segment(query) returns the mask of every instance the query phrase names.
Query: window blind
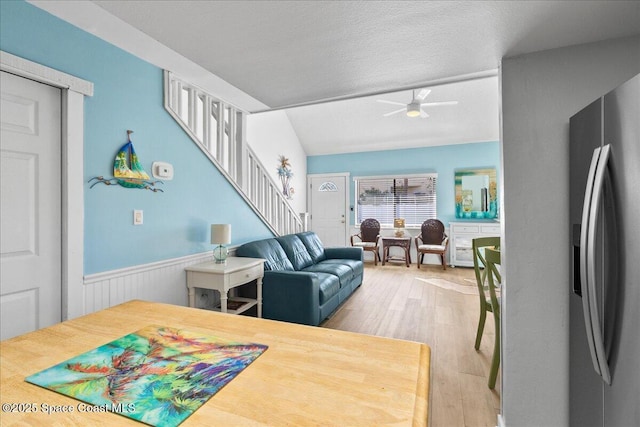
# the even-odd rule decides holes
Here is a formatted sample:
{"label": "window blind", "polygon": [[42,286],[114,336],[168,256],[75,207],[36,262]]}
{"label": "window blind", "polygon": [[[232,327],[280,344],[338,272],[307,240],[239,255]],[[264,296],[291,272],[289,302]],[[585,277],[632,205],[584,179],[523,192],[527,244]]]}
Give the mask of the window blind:
{"label": "window blind", "polygon": [[358,224],[368,218],[375,218],[384,226],[392,227],[395,218],[405,218],[405,226],[419,226],[427,219],[436,218],[436,209],[437,195],[436,190],[437,174],[418,175],[389,177],[363,177],[355,180],[358,197],[356,205],[356,219]]}

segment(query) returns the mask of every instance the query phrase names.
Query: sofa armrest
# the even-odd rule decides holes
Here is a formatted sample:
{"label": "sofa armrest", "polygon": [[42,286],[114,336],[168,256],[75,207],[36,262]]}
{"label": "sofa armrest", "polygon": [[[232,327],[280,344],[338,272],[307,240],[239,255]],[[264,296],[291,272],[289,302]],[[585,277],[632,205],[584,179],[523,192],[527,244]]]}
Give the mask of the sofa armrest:
{"label": "sofa armrest", "polygon": [[358,247],[332,247],[330,248],[325,248],[325,255],[327,259],[342,259],[363,260],[363,252],[362,248]]}
{"label": "sofa armrest", "polygon": [[263,282],[263,316],[266,318],[304,324],[311,325],[318,325],[320,320],[319,299],[319,280],[316,273],[292,271],[265,271]]}

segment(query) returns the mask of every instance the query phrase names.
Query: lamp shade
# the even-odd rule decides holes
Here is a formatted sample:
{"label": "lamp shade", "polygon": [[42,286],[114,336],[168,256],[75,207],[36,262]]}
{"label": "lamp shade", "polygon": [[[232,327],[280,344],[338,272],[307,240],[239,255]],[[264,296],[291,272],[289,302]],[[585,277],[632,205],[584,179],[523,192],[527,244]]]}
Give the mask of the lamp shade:
{"label": "lamp shade", "polygon": [[405,219],[403,218],[397,218],[395,219],[394,220],[394,228],[404,228],[405,226]]}
{"label": "lamp shade", "polygon": [[211,224],[211,243],[220,245],[227,244],[231,243],[231,224]]}

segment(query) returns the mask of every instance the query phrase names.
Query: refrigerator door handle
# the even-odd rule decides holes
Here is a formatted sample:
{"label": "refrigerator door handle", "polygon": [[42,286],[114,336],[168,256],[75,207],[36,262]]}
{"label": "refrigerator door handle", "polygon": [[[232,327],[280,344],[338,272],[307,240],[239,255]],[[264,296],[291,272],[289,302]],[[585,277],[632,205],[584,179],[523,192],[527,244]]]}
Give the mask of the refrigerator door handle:
{"label": "refrigerator door handle", "polygon": [[595,176],[601,151],[600,146],[594,150],[589,170],[585,192],[582,214],[582,228],[580,238],[580,282],[584,321],[588,344],[594,369],[598,375],[601,375],[600,365],[598,361],[595,345],[593,331],[593,324],[590,307],[590,303],[591,295],[589,291],[589,260],[587,246],[590,233],[589,227],[590,223],[589,219],[591,211],[593,189]]}
{"label": "refrigerator door handle", "polygon": [[601,377],[607,384],[611,384],[611,377],[604,346],[604,342],[600,320],[599,303],[597,296],[596,255],[596,236],[598,219],[610,150],[610,144],[598,149],[599,153],[592,183],[592,190],[588,212],[586,237],[586,263],[583,267],[586,271],[587,300],[583,300],[583,306],[588,305],[589,316],[585,315],[591,321],[588,330],[591,334],[593,342],[592,355],[594,366]]}
{"label": "refrigerator door handle", "polygon": [[597,358],[600,368],[601,377],[607,384],[611,385],[611,378],[606,353],[604,346],[604,339],[600,319],[599,302],[597,298],[597,283],[595,254],[597,225],[600,208],[610,150],[610,144],[602,146],[594,181],[594,185],[589,217],[589,232],[587,236],[587,256],[589,260],[588,286],[590,295],[589,302],[589,306],[591,313],[593,336]]}

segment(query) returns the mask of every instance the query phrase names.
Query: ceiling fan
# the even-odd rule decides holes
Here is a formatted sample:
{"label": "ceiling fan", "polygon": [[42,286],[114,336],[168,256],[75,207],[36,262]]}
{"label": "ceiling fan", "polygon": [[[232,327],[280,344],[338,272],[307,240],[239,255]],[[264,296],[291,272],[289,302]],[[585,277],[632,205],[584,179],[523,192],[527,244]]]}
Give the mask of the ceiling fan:
{"label": "ceiling fan", "polygon": [[388,117],[406,110],[407,117],[419,117],[426,118],[430,116],[421,107],[432,106],[455,105],[459,102],[457,101],[447,101],[427,103],[423,102],[432,90],[430,89],[421,89],[416,96],[416,90],[413,91],[413,98],[410,103],[406,104],[394,101],[384,100],[377,100],[377,102],[403,106],[403,108],[383,114],[384,117]]}

